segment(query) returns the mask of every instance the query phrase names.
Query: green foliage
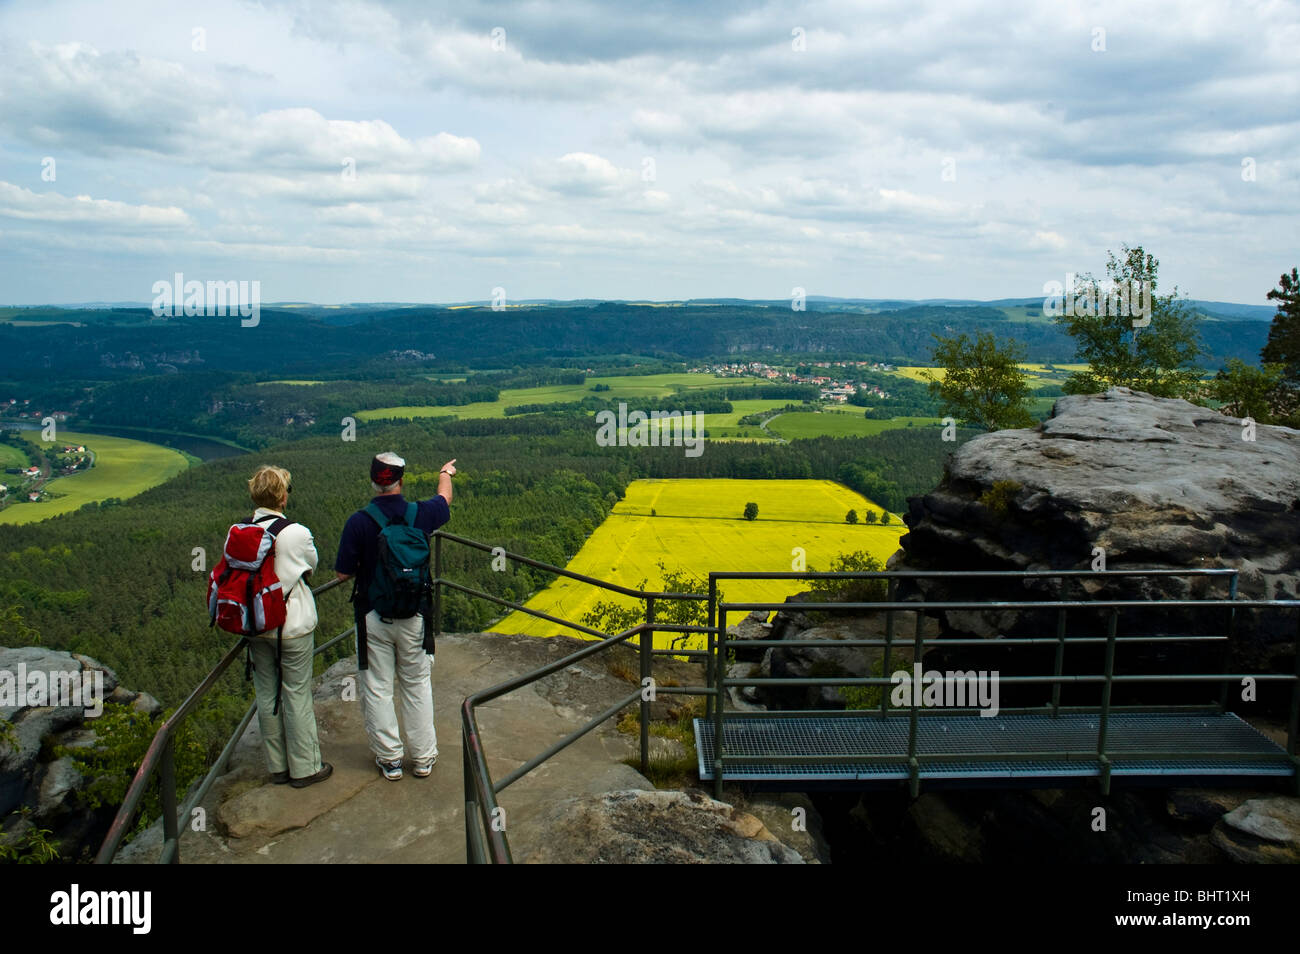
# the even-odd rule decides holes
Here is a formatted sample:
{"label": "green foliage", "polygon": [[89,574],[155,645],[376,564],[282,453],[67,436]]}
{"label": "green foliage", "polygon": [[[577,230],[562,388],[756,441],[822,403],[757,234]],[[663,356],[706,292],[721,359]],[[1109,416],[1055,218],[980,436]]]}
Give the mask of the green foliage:
{"label": "green foliage", "polygon": [[1024,405],[1030,393],[1028,379],[1018,365],[1026,359],[1026,348],[1014,339],[1002,348],[992,333],[980,332],[973,343],[964,332],[953,339],[935,335],[936,345],[931,360],[946,372],[942,380],[931,374],[923,372],[929,381],[929,389],[941,403],[944,411],[965,423],[980,427],[988,431],[1031,426],[1034,420]]}
{"label": "green foliage", "polygon": [[880,521],[881,525],[887,525],[891,523],[892,517],[891,513],[888,511],[883,511],[880,517]]}
{"label": "green foliage", "polygon": [[[884,692],[890,687],[884,686],[840,686],[838,692],[845,701],[845,708],[851,710],[877,709],[881,706]],[[883,655],[871,665],[870,676],[884,678],[887,670],[889,675],[900,670],[907,670],[910,664],[902,655],[891,656],[888,667],[884,665]]]}
{"label": "green foliage", "polygon": [[[81,794],[90,808],[120,805],[158,729],[162,725],[127,705],[106,703],[102,715],[93,721],[96,743],[92,746],[56,746],[55,757],[70,757],[78,770],[93,780]],[[209,754],[195,732],[192,721],[187,720],[180,724],[174,737],[177,797],[182,795],[193,781],[205,773]],[[143,800],[136,832],[140,831],[162,813],[160,774],[155,773]]]}
{"label": "green foliage", "polygon": [[994,513],[1000,516],[1005,515],[1016,494],[1023,490],[1022,485],[1015,481],[1002,480],[993,482],[991,487],[983,492],[980,497],[980,503]]}
{"label": "green foliage", "polygon": [[879,519],[875,511],[868,510],[865,516],[865,523],[870,524],[875,524]]}
{"label": "green foliage", "polygon": [[[888,592],[887,579],[814,579],[809,582],[809,590],[818,601],[877,602],[885,600]],[[881,572],[885,569],[882,562],[865,550],[838,555],[832,562],[828,572]],[[809,566],[809,572],[820,572]]]}
{"label": "green foliage", "polygon": [[52,830],[42,829],[30,822],[31,806],[24,806],[11,813],[11,817],[17,815],[31,824],[20,836],[0,838],[0,863],[16,864],[45,864],[59,861],[58,844],[50,840]]}
{"label": "green foliage", "polygon": [[[646,621],[644,604],[628,604],[610,600],[597,601],[590,611],[582,616],[579,622],[612,635],[625,631]],[[708,600],[657,600],[655,606],[655,621],[662,624],[704,627],[708,625]],[[657,591],[708,596],[708,580],[681,568],[670,570],[662,560],[657,563],[662,578]],[[669,643],[672,648],[676,648],[690,637],[688,633],[671,633]],[[648,580],[644,578],[633,588],[646,592]],[[715,594],[719,603],[726,599],[720,587]],[[662,647],[662,634],[656,634],[655,646]]]}
{"label": "green foliage", "polygon": [[860,521],[856,510],[851,508],[846,515],[846,524],[855,525]]}
{"label": "green foliage", "polygon": [[1267,343],[1260,356],[1264,362],[1281,364],[1283,368],[1283,379],[1290,388],[1300,388],[1300,273],[1294,266],[1289,274],[1283,273],[1279,281],[1279,287],[1268,292],[1267,299],[1277,301],[1277,312],[1271,324]]}
{"label": "green foliage", "polygon": [[1283,384],[1284,365],[1268,363],[1261,368],[1254,368],[1236,359],[1229,359],[1226,367],[1220,370],[1210,385],[1209,392],[1212,398],[1224,404],[1221,410],[1234,417],[1250,417],[1258,423],[1275,423],[1275,417],[1284,415],[1289,403],[1287,389]]}
{"label": "green foliage", "polygon": [[748,502],[745,506],[743,513],[743,519],[751,521],[756,520],[758,515],[758,505],[754,502]]}
{"label": "green foliage", "polygon": [[[1187,302],[1178,296],[1177,289],[1165,296],[1157,295],[1158,261],[1140,247],[1123,246],[1122,259],[1109,252],[1106,268],[1108,281],[1125,285],[1149,284],[1150,314],[1139,318],[1133,315],[1099,314],[1102,308],[1081,309],[1076,305],[1074,315],[1061,314],[1055,319],[1076,341],[1076,361],[1088,363],[1089,371],[1072,374],[1062,386],[1067,394],[1096,393],[1118,385],[1164,397],[1198,398],[1203,372],[1193,364],[1202,353],[1196,316]],[[1076,288],[1086,290],[1100,287],[1088,272],[1078,276]],[[1133,327],[1134,319],[1150,323],[1144,327]]]}

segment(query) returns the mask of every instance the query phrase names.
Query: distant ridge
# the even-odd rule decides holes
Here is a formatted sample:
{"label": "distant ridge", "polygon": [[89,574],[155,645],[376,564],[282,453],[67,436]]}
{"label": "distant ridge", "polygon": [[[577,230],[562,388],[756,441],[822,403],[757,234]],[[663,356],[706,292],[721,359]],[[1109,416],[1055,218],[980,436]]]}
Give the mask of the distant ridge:
{"label": "distant ridge", "polygon": [[[924,306],[958,307],[1037,307],[1043,303],[1043,296],[987,300],[935,298],[925,299],[899,299],[841,298],[828,296],[808,295],[805,301],[811,310],[833,310],[860,309],[870,312],[893,310]],[[508,306],[562,307],[597,307],[603,304],[639,305],[662,307],[680,306],[789,307],[790,299],[751,299],[721,297],[715,298],[671,299],[516,299],[508,300]],[[489,299],[448,302],[356,302],[325,304],[303,301],[268,301],[261,303],[263,308],[297,308],[330,310],[489,307],[493,302]],[[1190,299],[1191,306],[1210,317],[1226,320],[1271,321],[1276,313],[1275,306]],[[0,305],[5,310],[73,309],[98,310],[151,308],[151,302],[94,302],[35,305]]]}

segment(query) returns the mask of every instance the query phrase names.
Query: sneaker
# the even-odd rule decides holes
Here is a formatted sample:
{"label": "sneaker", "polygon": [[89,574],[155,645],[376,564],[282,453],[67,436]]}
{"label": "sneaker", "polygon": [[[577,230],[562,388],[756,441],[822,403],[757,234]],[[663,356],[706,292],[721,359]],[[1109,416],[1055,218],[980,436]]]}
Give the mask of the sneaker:
{"label": "sneaker", "polygon": [[281,785],[289,783],[291,780],[288,770],[271,774],[270,779],[271,783],[277,785]]}
{"label": "sneaker", "polygon": [[394,781],[401,779],[403,774],[402,765],[400,761],[388,763],[376,758],[376,763],[386,779]]}
{"label": "sneaker", "polygon": [[332,764],[324,761],[320,770],[311,776],[304,778],[290,780],[291,786],[295,788],[303,788],[324,780],[331,776],[333,769]]}
{"label": "sneaker", "polygon": [[436,756],[426,763],[418,764],[414,767],[413,772],[416,777],[428,777],[431,773],[433,767],[437,760]]}

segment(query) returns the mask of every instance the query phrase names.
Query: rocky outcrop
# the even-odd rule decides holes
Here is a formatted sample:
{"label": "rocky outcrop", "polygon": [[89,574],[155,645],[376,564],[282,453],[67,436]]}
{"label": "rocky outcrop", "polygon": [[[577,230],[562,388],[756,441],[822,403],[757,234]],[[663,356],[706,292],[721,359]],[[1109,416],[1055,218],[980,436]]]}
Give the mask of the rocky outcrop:
{"label": "rocky outcrop", "polygon": [[0,648],[0,704],[0,718],[0,838],[8,845],[21,846],[34,829],[52,833],[45,839],[56,845],[62,861],[79,860],[97,848],[112,818],[113,806],[94,809],[83,795],[95,779],[82,771],[73,757],[56,752],[96,746],[95,721],[106,703],[129,705],[147,719],[161,713],[161,705],[150,695],[122,688],[114,671],[91,657],[34,646]]}
{"label": "rocky outcrop", "polygon": [[538,837],[528,839],[537,846],[520,860],[529,863],[579,863],[626,864],[697,863],[802,864],[801,854],[783,844],[758,818],[697,791],[642,791],[630,790],[575,797],[560,802],[535,821]]}
{"label": "rocky outcrop", "polygon": [[[1226,567],[1240,570],[1238,595],[1251,598],[1295,599],[1300,591],[1300,431],[1262,424],[1250,429],[1239,420],[1186,402],[1115,388],[1103,394],[1058,399],[1052,417],[1033,429],[997,431],[971,440],[952,454],[944,480],[934,491],[910,499],[901,551],[890,561],[890,569],[1097,569],[1096,575],[1069,581],[1035,581],[994,587],[987,581],[928,581],[917,588],[929,599],[1026,599],[1055,597],[1146,599],[1227,597],[1224,581],[1170,576],[1136,581],[1102,573],[1121,569]],[[1288,671],[1296,628],[1295,612],[1237,613],[1233,663],[1260,671]],[[1124,633],[1223,633],[1227,624],[1226,611],[1176,612],[1156,604],[1148,614],[1125,612]],[[947,633],[985,636],[1052,632],[1051,621],[1029,613],[947,612],[943,620]],[[1179,658],[1204,664],[1187,649]]]}
{"label": "rocky outcrop", "polygon": [[1221,817],[1211,834],[1214,844],[1226,853],[1233,861],[1247,863],[1277,863],[1300,864],[1300,799],[1279,796],[1250,799]]}

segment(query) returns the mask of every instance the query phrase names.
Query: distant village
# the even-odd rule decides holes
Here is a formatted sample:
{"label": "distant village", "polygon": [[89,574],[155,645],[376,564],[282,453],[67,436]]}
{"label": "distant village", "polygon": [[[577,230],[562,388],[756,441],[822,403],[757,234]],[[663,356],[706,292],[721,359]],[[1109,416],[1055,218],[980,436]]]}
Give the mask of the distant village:
{"label": "distant village", "polygon": [[[709,373],[723,377],[757,377],[772,381],[778,381],[819,386],[821,400],[843,403],[860,391],[881,399],[888,399],[891,395],[877,386],[858,382],[852,375],[806,374],[774,367],[761,362],[711,364],[689,369],[692,373]],[[896,367],[887,363],[864,361],[841,361],[837,362],[813,362],[810,367],[832,371],[840,369],[848,371],[854,368],[876,372],[893,372]]]}

